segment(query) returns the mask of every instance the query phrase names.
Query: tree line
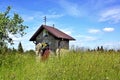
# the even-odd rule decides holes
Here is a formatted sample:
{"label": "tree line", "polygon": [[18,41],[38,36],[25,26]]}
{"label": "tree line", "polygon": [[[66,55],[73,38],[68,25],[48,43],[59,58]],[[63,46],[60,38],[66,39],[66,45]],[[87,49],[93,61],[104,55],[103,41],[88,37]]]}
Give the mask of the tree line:
{"label": "tree line", "polygon": [[23,47],[21,42],[19,42],[18,47],[17,49],[13,47],[14,48],[9,48],[6,46],[3,47],[5,48],[0,48],[0,54],[4,54],[2,55],[9,54],[24,54],[28,53],[31,54],[35,54],[35,51],[33,50],[29,50],[25,51]]}
{"label": "tree line", "polygon": [[70,49],[72,51],[76,53],[83,52],[100,52],[100,53],[104,52],[102,53],[107,52],[119,52],[120,54],[120,49],[115,49],[117,50],[113,49],[109,49],[105,48],[102,46],[97,46],[97,47],[93,49],[82,47],[77,47],[79,46],[75,47],[73,44]]}

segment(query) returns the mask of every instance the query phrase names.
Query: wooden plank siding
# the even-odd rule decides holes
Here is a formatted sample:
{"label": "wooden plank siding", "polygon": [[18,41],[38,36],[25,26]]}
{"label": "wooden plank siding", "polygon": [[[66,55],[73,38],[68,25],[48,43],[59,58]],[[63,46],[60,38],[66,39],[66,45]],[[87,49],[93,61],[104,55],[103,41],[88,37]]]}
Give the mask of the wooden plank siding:
{"label": "wooden plank siding", "polygon": [[56,28],[49,26],[45,25],[41,25],[40,27],[34,34],[30,39],[30,41],[32,41],[37,45],[39,43],[45,42],[49,44],[49,46],[52,51],[56,51],[57,48],[60,48],[69,49],[69,41],[71,40],[75,40],[75,39],[61,31]]}
{"label": "wooden plank siding", "polygon": [[[62,48],[69,49],[69,40],[60,39],[55,37],[51,34],[48,32],[48,34],[47,38],[44,38],[43,33],[44,35],[44,30],[40,33],[39,34],[36,38],[36,46],[38,43],[47,42],[48,43],[51,50],[54,51],[59,47]],[[60,40],[60,44],[59,46],[59,42]]]}

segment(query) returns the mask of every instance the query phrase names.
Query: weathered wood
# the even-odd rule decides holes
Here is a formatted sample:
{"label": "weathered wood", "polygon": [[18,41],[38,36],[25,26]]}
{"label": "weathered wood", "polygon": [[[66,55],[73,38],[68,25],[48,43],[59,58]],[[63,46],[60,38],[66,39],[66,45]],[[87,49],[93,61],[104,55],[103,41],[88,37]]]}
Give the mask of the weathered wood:
{"label": "weathered wood", "polygon": [[49,48],[53,51],[55,52],[57,48],[58,48],[61,47],[59,48],[69,49],[69,40],[62,39],[60,38],[61,39],[56,38],[51,34],[48,32],[46,37],[45,38],[44,31],[43,29],[41,33],[39,33],[39,34],[36,38],[36,45],[39,43],[45,42],[49,44]]}

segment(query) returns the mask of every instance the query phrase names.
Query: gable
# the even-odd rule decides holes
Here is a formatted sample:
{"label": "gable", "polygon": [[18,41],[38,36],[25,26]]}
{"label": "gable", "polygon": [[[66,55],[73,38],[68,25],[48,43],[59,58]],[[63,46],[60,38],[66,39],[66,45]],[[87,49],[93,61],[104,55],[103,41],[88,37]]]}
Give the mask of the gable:
{"label": "gable", "polygon": [[30,41],[35,41],[37,36],[43,31],[44,32],[43,30],[45,30],[45,32],[49,32],[51,34],[55,37],[61,39],[74,40],[75,40],[75,39],[61,31],[53,27],[44,25],[41,25],[41,26],[34,34],[30,39]]}

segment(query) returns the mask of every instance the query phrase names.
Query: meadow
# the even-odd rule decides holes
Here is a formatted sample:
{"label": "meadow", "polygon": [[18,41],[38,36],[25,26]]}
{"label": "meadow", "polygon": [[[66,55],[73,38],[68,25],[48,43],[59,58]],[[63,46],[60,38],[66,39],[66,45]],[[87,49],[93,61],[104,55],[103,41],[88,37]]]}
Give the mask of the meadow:
{"label": "meadow", "polygon": [[34,56],[36,55],[28,54],[8,54],[0,55],[0,80],[120,80],[120,53],[118,52],[71,52],[73,51],[64,54],[67,54],[59,58],[55,56],[49,58],[48,60],[44,61],[40,61],[39,57]]}

